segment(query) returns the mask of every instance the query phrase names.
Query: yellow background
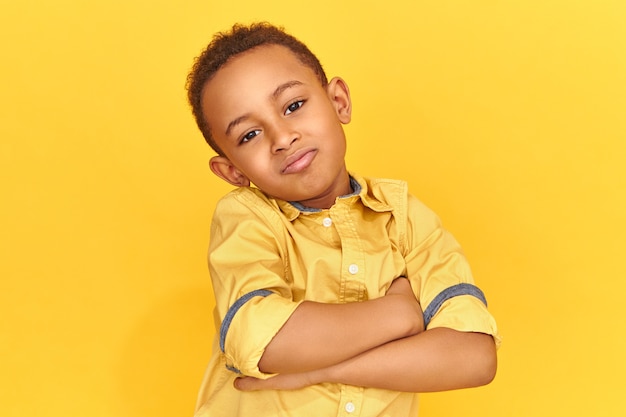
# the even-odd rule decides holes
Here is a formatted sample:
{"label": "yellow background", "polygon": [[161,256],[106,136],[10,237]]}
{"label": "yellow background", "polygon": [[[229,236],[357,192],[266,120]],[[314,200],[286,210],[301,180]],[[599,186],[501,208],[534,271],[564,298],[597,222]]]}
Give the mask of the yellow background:
{"label": "yellow background", "polygon": [[363,174],[407,179],[412,192],[433,208],[462,243],[504,335],[498,378],[487,388],[423,395],[421,416],[617,416],[626,413],[626,342],[623,300],[626,287],[626,5],[622,0],[430,1],[337,1],[295,2],[252,1],[2,0],[0,15],[1,66],[0,71],[0,412],[1,416],[190,416],[210,349],[212,296],[205,261],[210,218],[216,199],[230,188],[211,175],[207,163],[211,153],[193,124],[185,99],[184,81],[192,60],[215,32],[237,21],[267,20],[282,25],[314,49],[330,75],[343,75],[352,89],[355,117],[349,128],[349,168]]}

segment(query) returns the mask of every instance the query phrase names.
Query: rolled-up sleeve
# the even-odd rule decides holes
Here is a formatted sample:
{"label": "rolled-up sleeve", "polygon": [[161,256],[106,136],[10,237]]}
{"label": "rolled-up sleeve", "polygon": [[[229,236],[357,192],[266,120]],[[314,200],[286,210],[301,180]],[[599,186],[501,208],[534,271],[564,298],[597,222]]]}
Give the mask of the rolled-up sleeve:
{"label": "rolled-up sleeve", "polygon": [[221,323],[219,331],[219,344],[226,360],[226,365],[231,371],[263,379],[271,375],[260,373],[258,365],[265,348],[295,310],[299,303],[293,301],[287,272],[288,264],[282,249],[280,229],[272,226],[273,222],[280,221],[271,210],[261,210],[240,193],[231,193],[218,203],[213,218],[209,251],[209,267],[215,295],[217,320]]}
{"label": "rolled-up sleeve", "polygon": [[488,310],[486,296],[475,284],[468,262],[459,244],[450,233],[443,228],[438,217],[414,197],[410,197],[407,231],[407,253],[405,257],[408,276],[424,311],[425,324],[427,328],[445,327],[461,331],[491,334],[499,347],[500,338],[495,320]]}

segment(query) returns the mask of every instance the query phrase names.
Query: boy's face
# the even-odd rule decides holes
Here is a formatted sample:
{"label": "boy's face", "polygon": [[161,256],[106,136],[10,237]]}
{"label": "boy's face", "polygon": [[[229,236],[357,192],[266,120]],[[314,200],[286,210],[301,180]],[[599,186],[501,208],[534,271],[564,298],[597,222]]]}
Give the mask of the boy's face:
{"label": "boy's face", "polygon": [[333,204],[336,197],[350,192],[349,179],[344,160],[346,149],[346,142],[342,124],[350,121],[351,106],[348,88],[342,79],[335,78],[324,88],[312,69],[300,62],[289,49],[278,45],[264,45],[245,52],[233,58],[216,73],[203,90],[202,103],[205,117],[215,141],[225,155],[212,158],[210,166],[214,173],[234,185],[246,186],[252,183],[271,196],[288,201],[297,201],[309,207],[326,208]]}

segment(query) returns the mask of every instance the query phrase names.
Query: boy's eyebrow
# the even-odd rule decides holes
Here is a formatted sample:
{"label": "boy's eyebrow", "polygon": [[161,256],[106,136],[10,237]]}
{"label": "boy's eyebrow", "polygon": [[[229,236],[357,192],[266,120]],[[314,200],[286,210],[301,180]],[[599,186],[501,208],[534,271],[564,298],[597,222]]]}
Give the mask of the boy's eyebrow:
{"label": "boy's eyebrow", "polygon": [[[275,99],[283,92],[288,89],[296,86],[303,85],[303,83],[297,80],[293,80],[282,84],[277,87],[271,95],[272,98]],[[249,114],[245,114],[239,117],[238,117],[230,122],[227,127],[225,133],[227,137],[235,126],[241,123],[251,116]]]}
{"label": "boy's eyebrow", "polygon": [[299,81],[295,80],[293,80],[282,84],[278,86],[272,94],[272,98],[276,99],[281,93],[288,89],[296,86],[303,85],[303,83]]}
{"label": "boy's eyebrow", "polygon": [[239,124],[247,119],[250,115],[251,114],[245,114],[239,117],[238,117],[229,123],[225,132],[226,136],[229,136],[232,129]]}

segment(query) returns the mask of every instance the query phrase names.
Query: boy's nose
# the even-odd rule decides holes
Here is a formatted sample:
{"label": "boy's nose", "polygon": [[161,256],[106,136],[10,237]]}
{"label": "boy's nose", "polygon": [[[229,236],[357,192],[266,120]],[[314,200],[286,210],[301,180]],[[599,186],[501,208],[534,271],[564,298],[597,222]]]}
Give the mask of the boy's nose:
{"label": "boy's nose", "polygon": [[289,127],[288,124],[281,124],[274,129],[274,137],[272,145],[272,152],[275,153],[285,150],[289,149],[295,141],[299,140],[299,134]]}

